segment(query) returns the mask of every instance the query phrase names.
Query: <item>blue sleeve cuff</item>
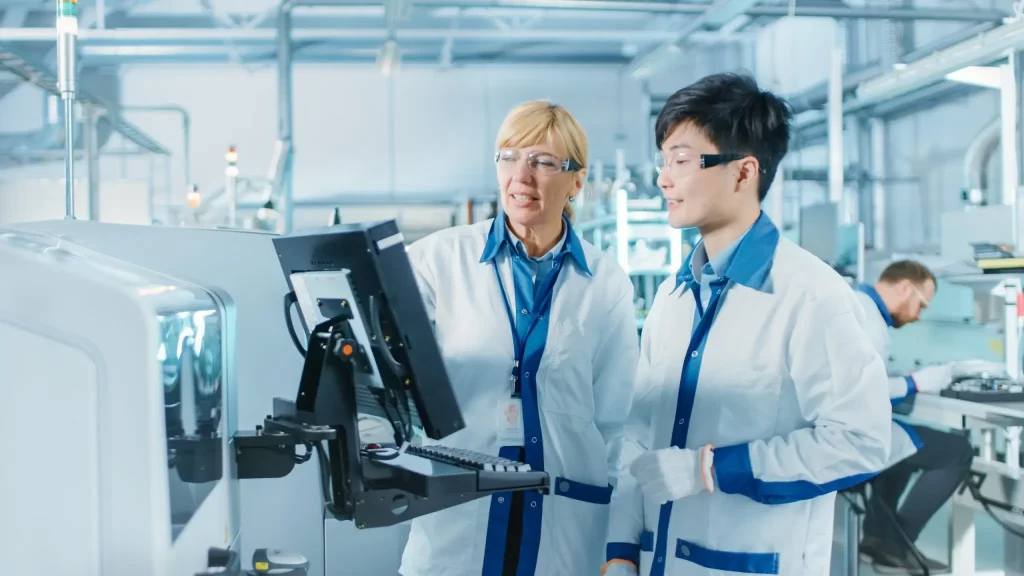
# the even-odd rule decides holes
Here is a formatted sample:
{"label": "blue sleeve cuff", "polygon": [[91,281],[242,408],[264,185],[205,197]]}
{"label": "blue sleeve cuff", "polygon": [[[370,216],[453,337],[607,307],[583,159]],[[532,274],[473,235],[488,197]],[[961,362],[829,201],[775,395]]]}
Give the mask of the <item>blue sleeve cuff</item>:
{"label": "blue sleeve cuff", "polygon": [[633,563],[635,565],[639,567],[641,547],[639,544],[634,544],[619,542],[607,543],[606,552],[606,561],[618,559],[625,560]]}
{"label": "blue sleeve cuff", "polygon": [[890,400],[893,407],[898,405],[911,396],[917,393],[917,389],[916,384],[912,377],[913,376],[903,376],[906,383],[907,389],[905,396],[892,398]]}
{"label": "blue sleeve cuff", "polygon": [[917,389],[916,384],[912,376],[908,375],[904,377],[906,381],[907,385],[907,397],[917,393]]}
{"label": "blue sleeve cuff", "polygon": [[748,443],[714,449],[714,463],[716,487],[724,493],[733,494],[740,494],[752,496],[754,489],[754,481]]}

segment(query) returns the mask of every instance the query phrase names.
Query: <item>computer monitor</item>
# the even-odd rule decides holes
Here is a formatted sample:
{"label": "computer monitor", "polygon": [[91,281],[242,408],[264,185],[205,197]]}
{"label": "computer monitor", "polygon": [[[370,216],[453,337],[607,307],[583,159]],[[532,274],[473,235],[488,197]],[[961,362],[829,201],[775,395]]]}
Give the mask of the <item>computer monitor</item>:
{"label": "computer monitor", "polygon": [[410,417],[412,425],[421,428],[429,438],[440,439],[462,429],[465,425],[458,405],[397,224],[392,221],[346,224],[297,233],[273,240],[282,269],[296,300],[309,345],[318,345],[308,339],[317,326],[348,310],[351,315],[352,338],[358,343],[356,381],[356,408],[359,413],[382,417],[394,422],[386,407],[398,403],[398,413]]}

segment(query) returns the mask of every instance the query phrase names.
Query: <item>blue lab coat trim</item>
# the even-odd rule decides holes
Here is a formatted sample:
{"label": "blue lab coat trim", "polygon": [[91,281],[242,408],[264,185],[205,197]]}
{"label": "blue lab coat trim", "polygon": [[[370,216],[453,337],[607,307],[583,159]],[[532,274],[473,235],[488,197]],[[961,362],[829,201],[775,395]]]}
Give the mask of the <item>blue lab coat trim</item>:
{"label": "blue lab coat trim", "polygon": [[641,551],[654,552],[654,533],[649,531],[644,531],[641,536],[641,542],[640,547]]}
{"label": "blue lab coat trim", "polygon": [[641,540],[639,545],[628,543],[609,543],[607,546],[607,560],[620,559],[631,561],[639,567],[640,552],[653,552],[655,533],[648,531],[644,531],[641,536]]}
{"label": "blue lab coat trim", "polygon": [[760,503],[770,505],[786,504],[810,499],[856,485],[877,475],[877,473],[859,474],[837,479],[823,484],[816,484],[809,481],[767,482],[754,477],[747,443],[714,449],[714,464],[717,486],[723,493],[744,495]]}
{"label": "blue lab coat trim", "polygon": [[910,438],[914,445],[917,450],[923,449],[924,443],[914,429],[908,424],[899,420],[894,420],[894,422],[904,430]]}
{"label": "blue lab coat trim", "polygon": [[[538,403],[536,378],[546,344],[550,320],[550,309],[555,289],[541,290],[540,296],[547,297],[542,301],[532,302],[532,290],[526,290],[524,286],[533,284],[527,268],[512,266],[516,297],[515,310],[528,309],[527,317],[514,316],[523,320],[514,327],[520,339],[526,339],[519,371],[524,431],[525,459],[533,470],[544,471],[543,440]],[[535,572],[539,553],[543,505],[543,496],[536,492],[524,493],[522,535],[517,576],[532,576]],[[500,495],[492,495],[483,563],[483,576],[501,573],[504,558],[509,516],[510,495],[505,496],[503,504],[497,501]],[[567,240],[550,274],[557,276],[567,255],[571,256],[575,245],[581,257],[575,261],[589,274],[579,242],[573,243],[574,234],[567,221]],[[492,223],[488,244],[494,241],[498,247],[508,242],[503,214]],[[519,447],[501,447],[498,455],[515,459]],[[489,253],[485,246],[484,255]],[[510,252],[514,248],[508,244]]]}
{"label": "blue lab coat trim", "polygon": [[775,553],[752,553],[719,551],[708,549],[687,541],[679,539],[676,546],[676,557],[693,563],[711,570],[736,573],[778,575],[779,569],[779,555]]}
{"label": "blue lab coat trim", "polygon": [[[742,239],[724,272],[719,274],[734,282],[755,290],[764,291],[767,285],[766,281],[770,273],[780,236],[778,230],[767,215],[762,212],[758,218]],[[690,285],[695,279],[690,265],[695,250],[691,250],[676,276],[676,289],[683,285]]]}
{"label": "blue lab coat trim", "polygon": [[[691,279],[687,284],[696,301],[693,323],[693,330],[683,363],[671,442],[672,447],[686,448],[687,435],[695,399],[700,368],[708,335],[718,309],[720,300],[729,282],[729,278],[723,278],[713,281],[711,285],[713,292],[706,312],[701,313],[700,285]],[[662,504],[659,514],[658,528],[654,551],[656,556],[649,576],[664,576],[667,563],[668,531],[671,518],[672,502]],[[740,256],[737,248],[736,259]]]}
{"label": "blue lab coat trim", "polygon": [[[481,264],[493,261],[499,253],[502,245],[508,245],[510,250],[514,250],[505,225],[505,214],[500,209],[493,221],[480,260]],[[581,272],[588,276],[593,276],[588,266],[582,245],[576,234],[568,217],[563,214],[566,238],[562,249],[563,253],[567,252],[572,258]]]}
{"label": "blue lab coat trim", "polygon": [[907,386],[907,392],[905,396],[899,397],[891,398],[891,405],[894,407],[898,405],[912,395],[916,394],[917,392],[916,384],[911,375],[903,376]]}
{"label": "blue lab coat trim", "polygon": [[624,543],[608,543],[606,547],[606,557],[607,561],[618,559],[631,562],[635,565],[639,567],[641,546],[636,544]]}
{"label": "blue lab coat trim", "polygon": [[596,504],[610,504],[613,488],[611,485],[603,487],[579,482],[560,477],[554,480],[554,494],[576,500]]}
{"label": "blue lab coat trim", "polygon": [[885,322],[888,327],[895,327],[893,319],[877,290],[871,285],[861,283],[855,289],[867,295],[872,299]]}

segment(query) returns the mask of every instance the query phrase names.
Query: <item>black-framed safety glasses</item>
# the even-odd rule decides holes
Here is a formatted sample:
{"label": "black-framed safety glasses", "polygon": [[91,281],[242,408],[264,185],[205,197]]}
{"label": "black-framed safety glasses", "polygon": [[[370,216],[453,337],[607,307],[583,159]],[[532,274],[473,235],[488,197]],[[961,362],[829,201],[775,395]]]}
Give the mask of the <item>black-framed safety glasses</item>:
{"label": "black-framed safety glasses", "polygon": [[[730,153],[719,153],[715,154],[699,154],[699,167],[702,169],[709,168],[725,164],[751,156],[750,154]],[[659,175],[664,170],[666,163],[662,154],[658,153],[656,156],[656,169]],[[680,152],[675,156],[681,156],[687,159],[691,159],[691,156],[684,152]],[[766,174],[766,170],[759,165],[759,174]]]}

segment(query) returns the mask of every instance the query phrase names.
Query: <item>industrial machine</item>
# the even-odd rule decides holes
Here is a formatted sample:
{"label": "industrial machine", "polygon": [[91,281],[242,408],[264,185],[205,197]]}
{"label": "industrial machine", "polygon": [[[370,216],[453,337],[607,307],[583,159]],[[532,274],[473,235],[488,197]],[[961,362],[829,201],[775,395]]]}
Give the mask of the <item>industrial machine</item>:
{"label": "industrial machine", "polygon": [[[414,444],[419,437],[441,438],[464,427],[395,222],[340,226],[283,237],[244,231],[112,225],[69,220],[23,225],[0,231],[0,363],[4,372],[9,410],[0,450],[7,469],[19,471],[0,477],[0,524],[8,536],[0,545],[11,574],[44,574],[190,576],[205,574],[317,574],[335,549],[345,550],[345,562],[362,562],[360,555],[385,556],[369,538],[359,535],[328,544],[322,517],[351,521],[356,528],[385,527],[496,492],[549,489],[546,473],[487,455]],[[384,422],[388,433],[363,439],[367,421]],[[316,456],[309,474],[288,472]],[[276,482],[238,480],[253,478],[283,478]],[[269,544],[294,554],[254,547]]]}
{"label": "industrial machine", "polygon": [[227,415],[229,392],[235,381],[228,343],[235,328],[233,303],[226,294],[149,271],[52,236],[5,230],[0,235],[0,360],[6,410],[0,443],[5,473],[0,475],[1,553],[6,556],[5,574],[72,574],[104,576],[213,574],[236,566],[239,506]]}

